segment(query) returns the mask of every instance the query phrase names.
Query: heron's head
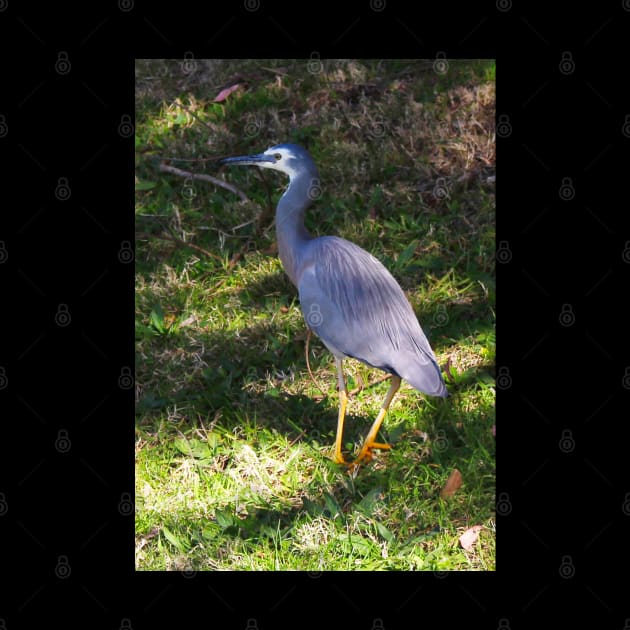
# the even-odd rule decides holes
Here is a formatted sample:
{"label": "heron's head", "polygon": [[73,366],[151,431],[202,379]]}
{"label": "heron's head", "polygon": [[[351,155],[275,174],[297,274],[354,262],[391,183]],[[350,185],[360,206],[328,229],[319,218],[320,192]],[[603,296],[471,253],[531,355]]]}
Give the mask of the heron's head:
{"label": "heron's head", "polygon": [[223,164],[238,165],[254,165],[263,168],[273,169],[284,173],[292,178],[302,174],[307,174],[312,178],[317,176],[317,169],[310,155],[303,147],[293,144],[282,144],[271,147],[260,154],[226,158],[219,161]]}

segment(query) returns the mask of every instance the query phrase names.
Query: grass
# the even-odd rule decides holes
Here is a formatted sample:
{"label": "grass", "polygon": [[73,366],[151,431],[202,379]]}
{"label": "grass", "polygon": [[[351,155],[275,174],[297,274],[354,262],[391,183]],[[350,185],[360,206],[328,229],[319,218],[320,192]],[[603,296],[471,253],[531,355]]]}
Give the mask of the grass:
{"label": "grass", "polygon": [[[186,66],[177,61],[139,60],[136,69],[136,565],[138,570],[495,570],[495,504],[494,167],[494,61],[449,61],[446,74],[435,73],[432,61],[402,60],[378,61],[194,61]],[[245,168],[222,170],[210,158],[258,152],[286,140],[306,145],[319,166],[322,194],[307,213],[306,225],[314,234],[335,234],[352,240],[382,260],[402,285],[442,365],[448,367],[450,396],[447,400],[429,399],[404,383],[380,432],[394,447],[352,476],[331,461],[337,415],[336,377],[331,355],[315,337],[310,340],[310,365],[323,394],[308,376],[304,353],[306,331],[295,289],[284,274],[274,244],[273,205],[286,183],[282,175]],[[380,372],[352,360],[346,361],[349,388],[364,386],[351,397],[344,440],[347,450],[356,450],[378,410],[389,385]],[[249,202],[211,184],[158,171],[164,157],[197,161],[170,161],[174,166],[225,179],[246,193]],[[447,499],[440,494],[452,470],[460,470],[464,485]],[[472,550],[462,549],[458,537],[472,525],[484,526]],[[222,89],[239,83],[240,87],[219,104],[212,101]]]}

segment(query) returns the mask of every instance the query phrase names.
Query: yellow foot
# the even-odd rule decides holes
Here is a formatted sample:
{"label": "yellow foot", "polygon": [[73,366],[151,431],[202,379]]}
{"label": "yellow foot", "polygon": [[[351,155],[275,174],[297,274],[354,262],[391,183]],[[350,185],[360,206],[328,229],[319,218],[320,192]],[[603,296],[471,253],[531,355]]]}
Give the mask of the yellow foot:
{"label": "yellow foot", "polygon": [[367,463],[373,458],[373,450],[388,450],[392,448],[390,444],[373,442],[373,443],[364,445],[356,459],[352,462],[346,461],[341,453],[336,453],[333,457],[333,461],[338,464],[342,464],[349,468],[351,472],[356,472],[360,465]]}
{"label": "yellow foot", "polygon": [[373,450],[386,450],[391,449],[391,445],[384,443],[374,443],[376,442],[363,446],[356,459],[352,462],[347,461],[341,456],[335,457],[335,462],[345,465],[353,476],[357,473],[360,466],[369,462],[373,457]]}

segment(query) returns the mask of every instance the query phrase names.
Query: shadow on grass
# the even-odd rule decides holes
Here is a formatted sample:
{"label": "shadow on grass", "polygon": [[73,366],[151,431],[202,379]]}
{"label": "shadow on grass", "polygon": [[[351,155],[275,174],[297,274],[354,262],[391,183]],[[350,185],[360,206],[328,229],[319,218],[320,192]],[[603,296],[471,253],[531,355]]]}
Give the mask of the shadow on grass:
{"label": "shadow on grass", "polygon": [[[239,422],[234,418],[253,417],[258,424],[275,428],[291,440],[299,438],[300,427],[319,442],[333,437],[336,425],[338,398],[331,388],[335,381],[332,357],[325,349],[320,359],[310,359],[313,371],[325,365],[330,366],[330,377],[320,384],[329,395],[319,401],[317,394],[291,392],[291,369],[302,375],[306,373],[304,350],[306,328],[295,331],[287,343],[270,349],[264,341],[286,334],[286,323],[278,324],[267,320],[246,326],[246,334],[226,337],[222,332],[199,335],[198,342],[207,349],[204,358],[208,365],[201,374],[176,389],[166,387],[157,391],[145,391],[137,404],[137,414],[150,424],[150,416],[160,415],[170,406],[177,405],[188,417],[212,420],[218,411],[229,410],[222,420],[225,429],[233,429]],[[287,293],[294,289],[282,273],[266,276],[236,289],[243,302],[250,302],[245,308],[255,309],[255,303],[274,292]],[[480,364],[446,380],[450,395],[445,401],[431,398],[431,405],[448,407],[456,397],[477,386],[480,376],[491,372],[492,364]],[[492,330],[491,322],[482,327],[478,319],[457,321],[449,320],[449,324],[442,329],[434,329],[432,345],[439,355],[441,349],[440,337],[463,338],[471,325],[479,332]],[[352,398],[347,409],[347,438],[357,442],[370,425],[373,418],[354,414]],[[190,343],[189,338],[177,333],[169,337],[156,338],[151,342],[154,349],[178,348]],[[386,394],[387,382],[368,386],[362,392],[378,387]],[[369,369],[370,377],[375,380],[384,374],[379,370]],[[413,390],[418,399],[425,399],[424,395]],[[311,348],[322,342],[313,338]],[[476,306],[468,305],[473,313]],[[431,319],[430,310],[425,316]],[[140,371],[148,369],[139,365]]]}

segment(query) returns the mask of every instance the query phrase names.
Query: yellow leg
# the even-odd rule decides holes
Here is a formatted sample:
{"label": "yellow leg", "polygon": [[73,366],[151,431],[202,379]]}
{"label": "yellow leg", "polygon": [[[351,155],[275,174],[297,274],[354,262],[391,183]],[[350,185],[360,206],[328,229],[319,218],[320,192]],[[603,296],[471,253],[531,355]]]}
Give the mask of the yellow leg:
{"label": "yellow leg", "polygon": [[377,435],[391,402],[399,388],[401,383],[401,378],[392,374],[390,387],[384,401],[374,422],[354,463],[355,466],[371,459],[373,449],[387,449],[391,448],[389,444],[378,443],[374,441]]}
{"label": "yellow leg", "polygon": [[341,451],[346,405],[347,407],[347,391],[342,366],[342,360],[335,358],[335,361],[337,370],[339,389],[339,410],[334,457],[334,461],[337,463],[346,463]]}

